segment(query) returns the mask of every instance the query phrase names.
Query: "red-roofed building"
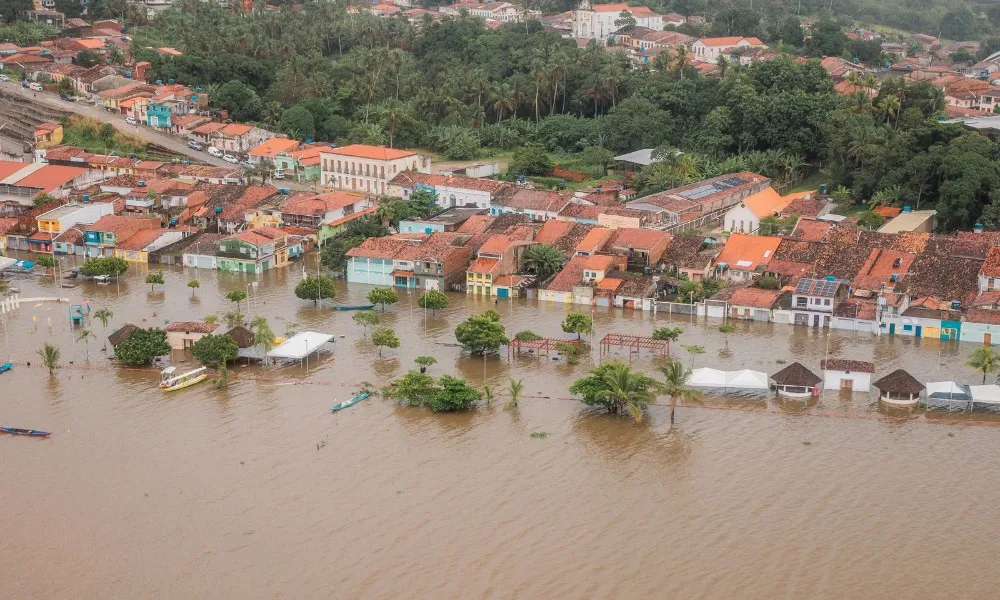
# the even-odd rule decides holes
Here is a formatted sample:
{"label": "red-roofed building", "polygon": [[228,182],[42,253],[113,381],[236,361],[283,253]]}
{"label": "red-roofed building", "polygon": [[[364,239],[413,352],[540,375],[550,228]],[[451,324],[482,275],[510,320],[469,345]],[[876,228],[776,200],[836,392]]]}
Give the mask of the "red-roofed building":
{"label": "red-roofed building", "polygon": [[568,304],[590,304],[594,296],[594,287],[583,284],[583,276],[586,264],[590,257],[582,256],[574,256],[544,289],[539,290],[539,300],[543,301],[560,302]]}
{"label": "red-roofed building", "polygon": [[252,164],[257,164],[263,161],[273,161],[277,155],[283,152],[287,153],[298,149],[299,144],[298,141],[291,139],[274,137],[260,144],[249,151],[249,162]]}
{"label": "red-roofed building", "polygon": [[157,218],[149,218],[129,217],[117,215],[107,215],[92,224],[85,227],[85,240],[87,248],[87,255],[91,257],[98,256],[114,256],[117,245],[126,240],[140,230],[151,229],[159,229],[161,221]]}
{"label": "red-roofed building", "polygon": [[645,6],[632,6],[622,3],[582,5],[573,12],[572,25],[572,36],[578,40],[583,41],[594,39],[604,42],[616,32],[622,28],[614,23],[623,11],[629,13],[635,21],[636,26],[643,27],[658,31],[663,30],[664,21],[662,16]]}
{"label": "red-roofed building", "polygon": [[753,287],[745,287],[735,291],[728,300],[731,318],[736,319],[770,322],[772,318],[772,309],[778,308],[781,300],[788,300],[789,292],[782,290],[770,290]]}
{"label": "red-roofed building", "polygon": [[766,47],[760,39],[753,37],[747,38],[736,36],[731,37],[702,38],[692,43],[691,50],[697,60],[712,63],[716,62],[720,55],[730,59],[732,55],[755,48]]}
{"label": "red-roofed building", "polygon": [[[524,249],[534,243],[526,236],[519,236],[512,233],[511,235],[497,234],[491,236],[479,248],[476,259],[467,271],[466,280],[466,293],[472,295],[495,296],[503,298],[518,297],[521,292],[517,286],[513,287],[498,285],[497,281],[502,276],[510,276],[520,271]],[[510,283],[509,277],[505,282]]]}
{"label": "red-roofed building", "polygon": [[238,233],[220,240],[216,254],[218,270],[255,274],[285,266],[289,263],[289,242],[287,233],[274,228],[262,227]]}
{"label": "red-roofed building", "polygon": [[639,268],[654,267],[659,263],[669,245],[670,235],[663,231],[634,228],[620,228],[615,230],[612,236],[604,248],[606,252],[618,254],[626,258],[630,267]]}
{"label": "red-roofed building", "polygon": [[113,254],[130,262],[148,263],[148,254],[151,252],[179,241],[194,233],[186,229],[144,229],[136,232],[124,240],[119,242]]}
{"label": "red-roofed building", "polygon": [[321,167],[321,182],[326,185],[354,191],[376,194],[387,194],[387,184],[399,173],[409,170],[425,173],[431,173],[431,161],[425,157],[418,156],[416,152],[390,148],[357,144],[353,144],[339,148],[326,148],[320,151]]}
{"label": "red-roofed building", "polygon": [[593,228],[577,243],[574,254],[580,256],[589,256],[601,251],[614,234],[614,230],[603,228]]}
{"label": "red-roofed building", "polygon": [[245,153],[274,137],[274,133],[254,126],[236,123],[229,123],[211,132],[209,143],[223,152],[231,154],[240,153]]}
{"label": "red-roofed building", "polygon": [[782,239],[772,236],[756,236],[733,233],[729,238],[723,250],[716,259],[715,266],[721,276],[726,277],[734,281],[749,281],[759,276],[766,268]]}
{"label": "red-roofed building", "polygon": [[570,196],[543,190],[531,190],[521,188],[503,197],[495,198],[491,204],[491,214],[495,215],[516,213],[525,215],[535,221],[546,221],[557,217],[572,199]]}
{"label": "red-roofed building", "polygon": [[281,222],[285,225],[319,229],[322,223],[337,220],[364,210],[372,206],[372,197],[341,191],[335,191],[322,194],[297,193],[292,195],[280,207]]}

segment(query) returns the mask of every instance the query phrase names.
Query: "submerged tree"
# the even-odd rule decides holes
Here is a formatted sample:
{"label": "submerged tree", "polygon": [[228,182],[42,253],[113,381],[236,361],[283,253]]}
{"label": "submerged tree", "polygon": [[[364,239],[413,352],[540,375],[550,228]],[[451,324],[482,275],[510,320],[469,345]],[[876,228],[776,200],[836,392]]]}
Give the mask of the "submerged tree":
{"label": "submerged tree", "polygon": [[987,375],[996,372],[1000,369],[1000,355],[991,346],[984,346],[973,351],[969,356],[965,364],[973,368],[975,372],[982,373],[983,377],[983,384],[985,385],[987,379]]}
{"label": "submerged tree", "polygon": [[670,421],[673,425],[675,417],[675,411],[678,400],[687,399],[691,399],[697,396],[697,392],[687,387],[686,382],[692,371],[684,368],[683,364],[679,361],[672,361],[665,365],[657,368],[664,377],[664,382],[659,385],[659,390],[664,394],[668,396],[670,400]]}
{"label": "submerged tree", "polygon": [[93,317],[98,320],[102,323],[102,327],[106,329],[108,322],[114,315],[112,311],[107,308],[100,308],[94,312]]}
{"label": "submerged tree", "polygon": [[585,333],[590,334],[593,329],[593,321],[589,316],[582,312],[573,311],[568,313],[561,326],[562,330],[567,333],[576,333],[578,337],[577,340],[581,339],[581,335]]}
{"label": "submerged tree", "polygon": [[475,355],[482,355],[488,353],[497,353],[502,345],[507,344],[509,341],[505,334],[505,328],[499,321],[499,314],[491,310],[481,314],[472,316],[462,323],[458,325],[455,332],[456,338],[465,350]]}
{"label": "submerged tree", "polygon": [[389,288],[374,288],[367,295],[367,300],[372,304],[381,305],[381,309],[384,313],[386,305],[392,305],[398,301],[398,295],[395,289]]}
{"label": "submerged tree", "polygon": [[163,271],[158,271],[156,272],[152,272],[148,274],[145,279],[145,283],[151,284],[151,291],[155,291],[155,284],[164,285]]}
{"label": "submerged tree", "polygon": [[124,364],[136,366],[150,364],[155,357],[169,354],[172,350],[166,340],[166,332],[161,329],[151,328],[147,329],[137,328],[123,341],[114,348],[115,357]]}
{"label": "submerged tree", "polygon": [[41,358],[43,364],[49,371],[50,375],[54,374],[54,369],[58,367],[61,356],[61,350],[56,346],[49,343],[44,343],[42,347],[38,350],[36,352]]}
{"label": "submerged tree", "polygon": [[635,371],[620,361],[613,361],[592,367],[589,375],[574,382],[570,388],[571,393],[581,395],[583,404],[603,407],[609,414],[622,415],[628,412],[636,422],[640,422],[648,404],[655,399],[656,381],[639,372]]}
{"label": "submerged tree", "polygon": [[378,348],[379,356],[382,357],[382,347],[394,349],[400,347],[400,341],[398,337],[392,329],[383,327],[379,327],[374,330],[372,336],[372,344]]}
{"label": "submerged tree", "polygon": [[321,299],[333,299],[336,293],[333,280],[331,278],[321,275],[308,275],[295,286],[295,294],[298,298],[306,300],[312,300],[315,307]]}
{"label": "submerged tree", "polygon": [[195,296],[195,292],[200,286],[200,281],[196,279],[192,279],[187,282],[187,287],[192,288],[192,298],[196,297]]}
{"label": "submerged tree", "polygon": [[508,391],[510,395],[510,399],[505,403],[504,408],[506,410],[516,410],[519,406],[519,401],[524,388],[523,379],[516,380],[511,377],[508,377]]}
{"label": "submerged tree", "polygon": [[418,304],[421,308],[428,309],[435,313],[448,307],[449,303],[449,298],[445,293],[437,290],[428,290],[421,294],[418,300]]}
{"label": "submerged tree", "polygon": [[83,328],[78,333],[76,338],[76,342],[83,341],[85,342],[86,354],[86,361],[89,362],[89,339],[96,339],[96,337],[89,329]]}
{"label": "submerged tree", "polygon": [[369,326],[377,326],[380,324],[381,320],[379,316],[375,311],[366,310],[355,312],[352,318],[354,322],[363,326],[364,330],[363,337],[367,338],[367,330]]}

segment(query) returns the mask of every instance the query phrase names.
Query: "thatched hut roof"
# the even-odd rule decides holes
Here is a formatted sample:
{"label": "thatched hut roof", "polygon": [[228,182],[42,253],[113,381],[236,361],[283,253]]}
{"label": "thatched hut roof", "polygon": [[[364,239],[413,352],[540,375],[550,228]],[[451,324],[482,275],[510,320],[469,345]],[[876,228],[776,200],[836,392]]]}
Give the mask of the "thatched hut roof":
{"label": "thatched hut roof", "polygon": [[799,362],[794,362],[770,377],[779,385],[793,386],[812,387],[818,384],[822,379],[810,371]]}
{"label": "thatched hut roof", "polygon": [[112,347],[116,347],[127,339],[138,327],[131,323],[127,323],[107,337]]}
{"label": "thatched hut roof", "polygon": [[873,384],[876,388],[883,392],[899,394],[918,394],[925,389],[924,385],[904,370],[899,369],[880,379]]}

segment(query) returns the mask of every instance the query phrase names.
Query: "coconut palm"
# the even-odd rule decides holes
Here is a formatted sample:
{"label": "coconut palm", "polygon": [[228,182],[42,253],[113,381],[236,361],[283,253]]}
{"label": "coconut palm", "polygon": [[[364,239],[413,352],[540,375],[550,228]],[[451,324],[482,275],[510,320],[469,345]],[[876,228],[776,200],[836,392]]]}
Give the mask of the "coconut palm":
{"label": "coconut palm", "polygon": [[108,322],[114,315],[112,311],[107,308],[102,308],[95,311],[93,316],[102,323],[102,326],[106,329]]}
{"label": "coconut palm", "polygon": [[983,374],[983,384],[985,384],[988,374],[996,372],[1000,367],[1000,355],[989,346],[985,346],[972,352],[965,364],[968,366],[973,367],[975,371]]}
{"label": "coconut palm", "polygon": [[45,343],[42,348],[35,352],[41,357],[43,365],[48,368],[51,376],[54,372],[54,369],[58,366],[61,355],[60,349],[56,346],[49,343]]}
{"label": "coconut palm", "polygon": [[550,244],[535,244],[526,248],[523,254],[524,268],[527,271],[536,275],[541,279],[544,279],[550,275],[559,271],[562,267],[565,261],[565,257],[559,249]]}
{"label": "coconut palm", "polygon": [[83,341],[85,342],[86,352],[86,361],[89,362],[89,339],[96,339],[96,335],[95,335],[89,330],[84,328],[79,331],[75,342]]}
{"label": "coconut palm", "polygon": [[276,336],[270,327],[267,319],[263,316],[257,316],[252,319],[251,324],[251,329],[254,333],[254,345],[264,345],[266,353],[273,347]]}
{"label": "coconut palm", "polygon": [[491,406],[495,395],[495,387],[488,384],[483,384],[483,394],[484,400],[487,406]]}
{"label": "coconut palm", "polygon": [[510,394],[510,399],[505,403],[504,408],[506,410],[513,410],[518,408],[519,404],[519,400],[524,387],[523,379],[518,380],[508,377],[508,390]]}
{"label": "coconut palm", "polygon": [[670,421],[673,425],[675,417],[675,411],[678,400],[683,399],[691,399],[697,396],[697,392],[687,387],[686,382],[692,371],[685,368],[680,361],[672,361],[665,366],[658,367],[658,369],[664,377],[664,382],[659,385],[660,392],[668,396],[670,400]]}
{"label": "coconut palm", "polygon": [[633,371],[629,366],[621,363],[611,365],[611,368],[601,377],[603,389],[597,395],[607,403],[611,413],[618,414],[630,413],[636,422],[641,422],[645,408],[654,398],[653,392],[648,389],[648,378],[637,371]]}

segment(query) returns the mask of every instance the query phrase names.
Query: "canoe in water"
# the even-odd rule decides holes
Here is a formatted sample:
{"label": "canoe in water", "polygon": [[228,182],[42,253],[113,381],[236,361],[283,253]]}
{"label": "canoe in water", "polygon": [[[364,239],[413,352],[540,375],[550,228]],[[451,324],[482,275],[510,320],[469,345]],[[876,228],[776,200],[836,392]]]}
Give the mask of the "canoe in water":
{"label": "canoe in water", "polygon": [[4,427],[0,427],[0,431],[14,435],[19,435],[39,437],[45,437],[51,435],[51,432],[47,432],[38,430],[32,430]]}
{"label": "canoe in water", "polygon": [[7,363],[0,364],[0,374],[4,373],[12,369],[13,367],[13,362],[5,362]]}
{"label": "canoe in water", "polygon": [[340,311],[368,310],[374,309],[375,305],[371,304],[372,305],[334,305],[331,307],[333,310]]}
{"label": "canoe in water", "polygon": [[370,396],[372,392],[361,392],[350,399],[334,405],[331,407],[331,411],[337,411],[345,409],[358,403]]}

